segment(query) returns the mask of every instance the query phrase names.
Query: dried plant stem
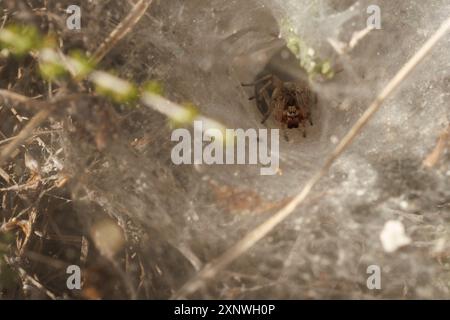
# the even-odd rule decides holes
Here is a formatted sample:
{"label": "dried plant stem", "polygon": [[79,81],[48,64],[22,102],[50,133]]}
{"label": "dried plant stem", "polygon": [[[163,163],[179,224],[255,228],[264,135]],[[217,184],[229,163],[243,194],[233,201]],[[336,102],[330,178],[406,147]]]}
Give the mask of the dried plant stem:
{"label": "dried plant stem", "polygon": [[57,105],[58,103],[74,99],[80,95],[63,95],[61,92],[60,96],[54,98],[49,101],[35,101],[28,97],[5,90],[0,90],[0,97],[14,100],[19,103],[28,104],[32,103],[35,107],[41,109],[27,124],[19,133],[18,135],[13,138],[11,142],[0,151],[0,167],[6,162],[19,145],[25,142],[28,138],[34,134],[34,130],[42,124],[51,114]]}
{"label": "dried plant stem", "polygon": [[[47,130],[35,132],[29,137],[31,138],[35,138],[39,136],[50,134],[61,131],[63,129],[55,129],[51,130]],[[15,139],[16,139],[17,136],[12,136],[14,137],[7,138],[3,140],[0,141],[0,146],[4,144],[6,144]]]}
{"label": "dried plant stem", "polygon": [[0,89],[0,97],[1,97],[6,100],[11,100],[18,103],[22,103],[26,104],[34,101],[30,98],[14,92],[8,90],[2,89]]}
{"label": "dried plant stem", "polygon": [[[32,260],[38,262],[45,264],[56,269],[62,269],[67,267],[69,263],[61,261],[55,258],[52,258],[33,251],[24,250],[23,255]],[[0,243],[0,250],[2,251],[6,251],[11,250],[9,246],[2,243]]]}
{"label": "dried plant stem", "polygon": [[112,31],[108,37],[100,46],[93,55],[91,60],[97,64],[101,61],[108,52],[121,40],[125,37],[140,20],[144,15],[146,11],[151,4],[153,0],[140,0],[132,9],[125,19]]}
{"label": "dried plant stem", "polygon": [[216,259],[209,263],[198,273],[177,291],[172,297],[174,299],[184,298],[193,293],[203,286],[206,281],[213,278],[221,271],[242,255],[290,215],[305,199],[321,178],[325,176],[332,165],[335,161],[347,148],[358,134],[378,110],[382,104],[399,86],[414,69],[428,54],[436,44],[447,32],[450,28],[450,16],[435,33],[397,73],[384,88],[359,119],[339,143],[335,149],[329,156],[323,165],[312,177],[306,184],[299,194],[292,199],[288,204],[279,211],[249,233],[223,254]]}
{"label": "dried plant stem", "polygon": [[48,106],[37,113],[30,121],[10,143],[0,152],[0,165],[1,167],[4,163],[15,150],[21,144],[33,134],[33,131],[47,119],[51,113],[53,109]]}

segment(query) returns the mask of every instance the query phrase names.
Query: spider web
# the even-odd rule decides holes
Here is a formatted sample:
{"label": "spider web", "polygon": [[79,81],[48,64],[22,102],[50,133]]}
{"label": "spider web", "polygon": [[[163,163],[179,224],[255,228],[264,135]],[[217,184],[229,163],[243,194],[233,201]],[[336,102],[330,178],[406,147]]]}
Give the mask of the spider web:
{"label": "spider web", "polygon": [[[424,4],[417,2],[369,1],[247,0],[243,1],[207,0],[173,1],[156,1],[134,33],[116,48],[104,62],[138,82],[155,79],[164,83],[167,97],[176,102],[190,102],[198,106],[202,114],[219,121],[229,128],[277,128],[278,124],[271,118],[262,126],[261,112],[249,98],[253,92],[240,86],[240,82],[250,82],[265,73],[276,72],[286,80],[307,79],[305,73],[289,55],[283,39],[279,37],[280,27],[287,18],[297,33],[320,57],[330,57],[341,70],[333,80],[310,83],[318,95],[318,106],[313,112],[314,126],[307,128],[308,137],[304,138],[300,131],[289,130],[290,142],[280,140],[280,173],[274,176],[259,176],[259,166],[226,165],[175,166],[170,159],[170,129],[164,117],[144,107],[137,108],[121,125],[116,138],[104,152],[91,178],[82,182],[83,197],[79,195],[79,212],[93,212],[92,202],[109,213],[137,225],[149,238],[142,249],[149,268],[157,263],[164,275],[158,297],[166,297],[194,274],[195,268],[213,259],[295,195],[383,86],[432,33],[450,12],[448,0],[433,0]],[[383,290],[378,294],[383,297],[402,297],[407,290],[407,296],[424,298],[445,297],[448,292],[448,273],[430,257],[438,240],[447,246],[450,193],[448,153],[437,168],[423,169],[422,162],[433,148],[449,117],[449,56],[450,42],[448,36],[396,95],[390,99],[349,150],[338,161],[307,202],[284,223],[237,261],[198,297],[235,298],[375,297],[366,287],[366,267],[372,264],[380,265],[383,271]],[[378,234],[389,219],[401,219],[414,242],[408,247],[389,256],[384,252]],[[349,54],[338,56],[327,39],[349,43],[353,33],[365,29],[367,16],[366,9],[370,4],[379,4],[382,14],[382,30],[371,31]],[[68,135],[67,166],[78,170],[87,166],[95,150],[89,143]],[[118,19],[127,12],[123,5],[97,4],[87,20],[89,24],[98,24],[95,14],[104,10]],[[137,149],[129,144],[136,141],[149,141]],[[91,46],[102,40],[90,34]],[[81,114],[79,121],[88,121]]]}

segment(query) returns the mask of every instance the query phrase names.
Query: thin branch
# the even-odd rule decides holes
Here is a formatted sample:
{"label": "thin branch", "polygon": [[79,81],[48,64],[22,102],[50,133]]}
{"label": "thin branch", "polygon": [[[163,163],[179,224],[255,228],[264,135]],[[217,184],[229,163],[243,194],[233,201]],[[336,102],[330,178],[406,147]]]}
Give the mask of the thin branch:
{"label": "thin branch", "polygon": [[[20,145],[25,142],[28,138],[34,134],[34,130],[38,127],[48,118],[55,108],[58,103],[64,101],[72,99],[77,96],[71,95],[63,95],[59,97],[56,97],[50,101],[34,101],[35,105],[40,105],[41,109],[27,124],[13,140],[1,150],[0,155],[0,167],[5,163],[17,148]],[[23,100],[24,96],[17,95],[21,97],[17,101],[19,102],[28,103],[30,102],[30,98],[27,100]],[[4,92],[0,92],[0,96],[4,93]],[[4,90],[0,90],[1,91],[6,91]]]}
{"label": "thin branch", "polygon": [[329,156],[323,165],[312,177],[306,184],[299,194],[292,199],[288,204],[279,211],[249,233],[242,239],[216,259],[209,263],[198,273],[177,291],[171,298],[178,299],[184,298],[195,292],[203,286],[207,280],[213,279],[217,274],[246,252],[284,220],[302,203],[321,178],[325,176],[334,162],[347,148],[358,134],[378,110],[382,104],[400,85],[415,68],[429,53],[436,44],[447,32],[450,28],[450,16],[435,33],[397,73],[384,88],[360,118],[340,142],[335,149]]}
{"label": "thin branch", "polygon": [[[51,130],[47,130],[34,132],[30,137],[32,139],[42,135],[52,134],[53,133],[63,131],[60,129],[55,129]],[[0,141],[0,146],[9,142],[15,139],[16,139],[17,135],[12,137],[1,140]]]}
{"label": "thin branch", "polygon": [[12,142],[7,145],[0,153],[0,166],[2,166],[6,160],[8,160],[10,156],[16,149],[16,148],[32,135],[34,130],[44,122],[52,112],[52,108],[47,107],[38,112],[30,121],[21,131],[15,138]]}
{"label": "thin branch", "polygon": [[212,128],[220,130],[225,133],[226,126],[217,121],[201,114],[197,114],[188,108],[180,105],[162,96],[148,92],[144,92],[141,97],[141,101],[145,106],[149,107],[162,114],[166,115],[169,119],[174,120],[178,120],[182,123],[190,123],[194,124],[195,121],[200,121],[202,124],[202,129],[205,134],[207,130]]}
{"label": "thin branch", "polygon": [[[64,262],[64,261],[49,257],[33,251],[31,251],[23,250],[23,255],[32,260],[36,262],[46,264],[51,267],[57,269],[61,269],[66,268],[69,264],[68,262]],[[0,250],[5,251],[10,250],[9,246],[2,243],[0,243]]]}
{"label": "thin branch", "polygon": [[91,60],[97,64],[101,61],[108,52],[121,40],[127,35],[140,20],[143,16],[151,4],[153,0],[140,0],[132,9],[125,19],[112,31],[108,37],[100,46],[93,55]]}
{"label": "thin branch", "polygon": [[29,97],[25,96],[11,91],[10,90],[0,89],[0,97],[1,97],[5,100],[11,100],[18,103],[28,104],[34,101]]}

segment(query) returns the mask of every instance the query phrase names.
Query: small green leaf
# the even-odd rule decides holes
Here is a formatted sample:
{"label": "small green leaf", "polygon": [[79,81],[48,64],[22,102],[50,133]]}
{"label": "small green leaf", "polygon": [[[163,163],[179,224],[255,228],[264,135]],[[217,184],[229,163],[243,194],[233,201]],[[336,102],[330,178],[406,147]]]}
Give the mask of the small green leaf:
{"label": "small green leaf", "polygon": [[191,124],[199,114],[198,107],[193,104],[194,103],[188,102],[182,104],[183,109],[179,112],[175,113],[170,116],[169,121],[171,127],[181,127],[187,124]]}
{"label": "small green leaf", "polygon": [[67,75],[67,71],[60,57],[54,50],[49,48],[44,48],[46,49],[41,50],[39,57],[39,67],[41,74],[43,78],[49,81],[54,81]]}
{"label": "small green leaf", "polygon": [[26,55],[32,50],[39,49],[43,42],[41,38],[37,29],[32,26],[16,25],[12,25],[0,30],[0,48],[5,48],[9,50],[12,54],[20,57]]}
{"label": "small green leaf", "polygon": [[109,97],[115,101],[120,103],[131,102],[137,99],[138,95],[138,91],[134,84],[108,73],[100,71],[96,71],[91,74],[90,79],[96,86],[96,92],[102,95]]}
{"label": "small green leaf", "polygon": [[68,66],[74,74],[74,76],[78,79],[82,79],[92,72],[95,67],[95,65],[83,52],[76,50],[69,53],[68,62],[67,60]]}
{"label": "small green leaf", "polygon": [[164,88],[162,84],[158,81],[154,80],[151,80],[144,85],[144,91],[146,91],[157,95],[164,96]]}
{"label": "small green leaf", "polygon": [[329,61],[322,62],[319,57],[316,56],[315,50],[311,47],[302,39],[297,35],[292,25],[289,21],[286,20],[281,23],[280,31],[281,29],[281,35],[286,41],[286,45],[289,50],[293,53],[299,62],[301,67],[307,72],[309,77],[314,77],[315,75],[319,75],[324,76],[329,79],[334,76],[334,72],[331,65]]}
{"label": "small green leaf", "polygon": [[327,61],[322,64],[321,72],[322,74],[326,74],[330,72],[331,70],[331,65],[329,61]]}

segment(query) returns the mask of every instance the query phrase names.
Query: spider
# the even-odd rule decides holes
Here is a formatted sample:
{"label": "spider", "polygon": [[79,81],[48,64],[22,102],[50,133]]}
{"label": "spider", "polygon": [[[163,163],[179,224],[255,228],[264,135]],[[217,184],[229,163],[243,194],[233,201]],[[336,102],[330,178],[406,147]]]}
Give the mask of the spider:
{"label": "spider", "polygon": [[[311,111],[311,107],[317,103],[317,97],[308,87],[304,82],[284,82],[271,73],[259,79],[252,83],[241,83],[242,86],[255,86],[255,95],[248,100],[256,99],[257,106],[263,114],[263,118],[261,123],[264,123],[274,111],[275,120],[281,123],[284,136],[287,142],[289,140],[286,129],[299,128],[301,124],[303,133],[303,137],[306,137],[306,122],[313,126]],[[265,112],[262,103],[266,104],[266,110]],[[263,84],[259,89],[258,84]]]}

